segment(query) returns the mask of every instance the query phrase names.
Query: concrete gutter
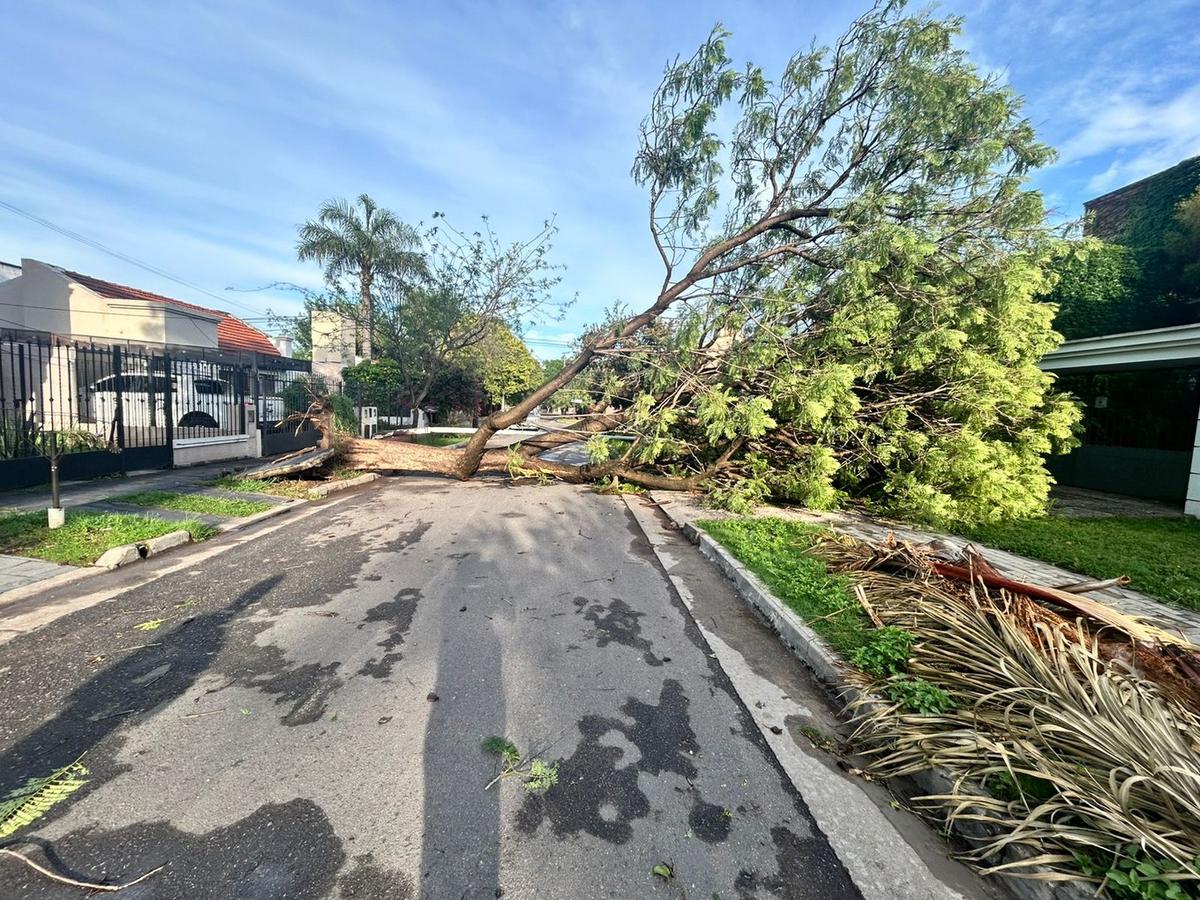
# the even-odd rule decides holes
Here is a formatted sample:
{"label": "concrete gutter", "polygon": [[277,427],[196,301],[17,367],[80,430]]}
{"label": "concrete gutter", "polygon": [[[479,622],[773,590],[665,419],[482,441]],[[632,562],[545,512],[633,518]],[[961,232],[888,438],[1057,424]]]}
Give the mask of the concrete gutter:
{"label": "concrete gutter", "polygon": [[[766,620],[786,647],[811,671],[840,711],[857,698],[869,703],[884,704],[883,700],[852,683],[846,678],[847,664],[749,569],[706,533],[697,528],[675,503],[655,492],[654,502],[692,543],[731,581],[740,596]],[[1000,872],[988,877],[1000,881],[1011,894],[1021,900],[1084,900],[1095,896],[1095,890],[1084,883],[1039,881]],[[910,776],[917,795],[944,795],[952,792],[955,778],[949,771],[933,768]],[[956,829],[961,837],[972,843],[994,836],[1000,832],[982,823],[958,823]],[[1033,854],[1024,849],[1010,846],[1001,859],[1003,863],[1014,862]]]}

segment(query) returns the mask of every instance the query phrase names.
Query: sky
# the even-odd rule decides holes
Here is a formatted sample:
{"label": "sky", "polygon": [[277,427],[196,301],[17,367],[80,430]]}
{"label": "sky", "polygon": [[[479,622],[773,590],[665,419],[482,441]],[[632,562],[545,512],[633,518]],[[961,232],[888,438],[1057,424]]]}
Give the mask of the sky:
{"label": "sky", "polygon": [[[31,258],[229,311],[266,328],[266,312],[294,313],[298,295],[264,287],[278,281],[319,288],[320,269],[295,259],[295,229],[327,199],[367,194],[408,221],[428,223],[435,210],[467,230],[485,213],[503,239],[531,237],[551,215],[558,227],[552,257],[565,268],[558,299],[573,302],[558,321],[532,322],[525,336],[538,357],[553,358],[613,303],[647,306],[663,276],[646,225],[646,196],[629,177],[639,125],[667,60],[691,53],[718,21],[734,33],[727,46],[734,59],[777,71],[793,52],[835,39],[867,4],[838,2],[456,3],[171,2],[7,2],[0,71],[0,201],[88,240],[75,240],[0,205],[0,261]],[[966,18],[961,42],[977,64],[1021,92],[1041,139],[1059,149],[1058,161],[1034,177],[1058,220],[1079,217],[1085,200],[1200,153],[1200,0],[954,0],[936,9]]]}

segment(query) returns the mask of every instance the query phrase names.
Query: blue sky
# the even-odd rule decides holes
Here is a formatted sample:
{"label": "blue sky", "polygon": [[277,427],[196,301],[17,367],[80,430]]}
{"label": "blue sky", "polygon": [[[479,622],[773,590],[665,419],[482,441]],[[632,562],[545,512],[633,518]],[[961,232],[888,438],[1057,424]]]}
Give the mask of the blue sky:
{"label": "blue sky", "polygon": [[[662,277],[646,229],[645,197],[628,176],[638,125],[667,58],[691,52],[717,20],[733,31],[731,54],[775,70],[795,49],[834,38],[866,4],[808,1],[796,3],[300,3],[282,2],[62,3],[10,4],[0,62],[0,199],[221,296],[229,310],[247,317],[295,308],[295,298],[280,292],[230,293],[281,280],[319,287],[319,271],[294,258],[295,227],[329,197],[366,193],[414,223],[442,210],[463,227],[485,212],[503,236],[531,235],[546,215],[557,215],[556,259],[567,266],[561,294],[579,298],[561,322],[537,324],[530,332],[538,356],[551,356],[614,301],[643,306]],[[1023,94],[1042,138],[1061,150],[1060,161],[1035,179],[1060,217],[1077,217],[1084,200],[1200,152],[1200,0],[1037,0],[960,0],[939,9],[967,17],[963,41],[980,66],[999,74]],[[0,209],[0,261],[31,257],[209,305],[217,301]]]}

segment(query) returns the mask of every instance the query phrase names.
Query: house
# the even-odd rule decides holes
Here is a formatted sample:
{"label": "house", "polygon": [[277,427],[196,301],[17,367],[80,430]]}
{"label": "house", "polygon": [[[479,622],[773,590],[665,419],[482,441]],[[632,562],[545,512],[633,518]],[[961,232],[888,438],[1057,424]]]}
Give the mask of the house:
{"label": "house", "polygon": [[98,342],[119,342],[148,347],[200,348],[231,352],[249,352],[272,356],[282,355],[269,336],[230,314],[75,272],[31,259],[22,259],[17,276],[3,277],[18,267],[0,263],[0,323],[5,329],[38,335],[83,339]]}
{"label": "house", "polygon": [[[1145,327],[1111,334],[1085,334],[1068,341],[1041,361],[1042,369],[1056,373],[1059,387],[1076,395],[1084,405],[1082,445],[1065,456],[1048,459],[1048,466],[1060,484],[1164,501],[1182,506],[1186,514],[1200,517],[1200,305],[1196,298],[1174,292],[1170,304],[1160,303],[1154,290],[1141,290],[1135,296],[1135,323]],[[1130,248],[1143,272],[1161,279],[1169,262],[1162,251],[1163,234],[1170,225],[1176,204],[1200,188],[1200,157],[1194,157],[1157,174],[1086,202],[1086,233]]]}
{"label": "house", "polygon": [[294,376],[307,376],[308,364],[284,358],[270,336],[231,314],[26,258],[19,265],[0,264],[0,460],[10,464],[7,479],[26,480],[41,477],[45,453],[45,434],[52,432],[80,451],[70,457],[76,478],[115,470],[189,464],[283,452],[277,445],[290,441],[284,430],[263,427],[285,417],[283,393]]}

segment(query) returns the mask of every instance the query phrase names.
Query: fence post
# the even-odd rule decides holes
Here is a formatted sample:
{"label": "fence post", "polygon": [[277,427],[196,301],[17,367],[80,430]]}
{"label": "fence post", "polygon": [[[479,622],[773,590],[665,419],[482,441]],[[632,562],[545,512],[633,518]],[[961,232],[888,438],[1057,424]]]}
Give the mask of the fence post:
{"label": "fence post", "polygon": [[112,349],[112,358],[114,381],[115,405],[113,426],[120,459],[120,469],[122,476],[126,475],[125,444],[125,434],[124,411],[122,381],[122,357],[120,345],[114,345]]}
{"label": "fence post", "polygon": [[27,417],[26,405],[28,401],[28,394],[26,380],[26,363],[25,344],[18,344],[17,364],[19,375],[18,393],[14,405],[19,417],[16,444],[19,448],[24,444],[24,450],[31,455],[36,447],[35,435]]}
{"label": "fence post", "polygon": [[165,377],[164,382],[164,407],[165,435],[169,461],[169,468],[174,466],[173,449],[175,421],[174,404],[173,364],[169,354],[164,352],[163,359]]}

